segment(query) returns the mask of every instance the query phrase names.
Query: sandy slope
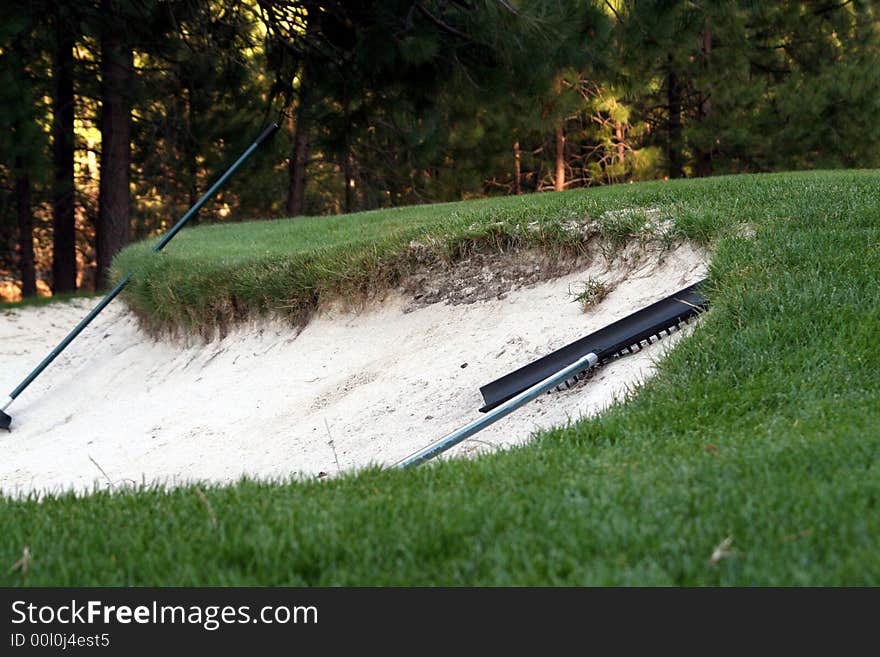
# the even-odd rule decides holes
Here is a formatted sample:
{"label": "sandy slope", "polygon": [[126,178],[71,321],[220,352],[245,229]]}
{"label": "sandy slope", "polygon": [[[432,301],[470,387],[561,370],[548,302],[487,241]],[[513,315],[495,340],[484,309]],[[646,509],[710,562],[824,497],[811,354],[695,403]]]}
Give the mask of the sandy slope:
{"label": "sandy slope", "polygon": [[[244,474],[263,477],[316,476],[376,463],[390,464],[478,416],[479,386],[581,336],[703,277],[705,254],[684,244],[661,257],[649,255],[635,271],[601,262],[580,273],[510,292],[504,299],[455,306],[438,303],[405,314],[405,300],[395,295],[359,314],[328,309],[299,333],[280,323],[267,322],[241,327],[221,341],[186,346],[154,341],[144,336],[121,302],[113,305],[8,409],[15,419],[12,433],[0,433],[0,490],[9,493],[103,486],[155,480],[172,483],[190,480],[233,481]],[[573,390],[546,395],[456,448],[458,454],[519,443],[536,430],[598,411],[650,373],[657,357],[676,341],[674,337],[610,365]],[[0,313],[0,385],[10,388],[83,316],[94,300]],[[571,299],[568,289],[591,275],[619,284],[601,304],[585,314]]]}

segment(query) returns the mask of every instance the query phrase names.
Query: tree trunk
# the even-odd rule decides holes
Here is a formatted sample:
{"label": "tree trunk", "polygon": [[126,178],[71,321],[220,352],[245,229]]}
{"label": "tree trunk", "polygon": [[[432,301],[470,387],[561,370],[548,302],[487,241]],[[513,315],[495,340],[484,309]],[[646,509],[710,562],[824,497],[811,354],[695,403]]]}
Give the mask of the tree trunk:
{"label": "tree trunk", "polygon": [[300,106],[297,110],[293,128],[293,152],[288,164],[289,177],[287,207],[287,214],[292,217],[304,215],[306,168],[308,156],[309,139],[305,116],[306,112]]}
{"label": "tree trunk", "polygon": [[670,55],[667,80],[668,119],[667,124],[667,150],[668,172],[670,178],[681,178],[683,174],[681,147],[682,118],[681,113],[681,91],[679,78],[673,69]]}
{"label": "tree trunk", "polygon": [[514,142],[514,176],[513,191],[515,195],[519,195],[522,193],[521,184],[521,154],[519,141],[518,140]]}
{"label": "tree trunk", "polygon": [[622,165],[625,164],[625,133],[624,124],[618,120],[615,124],[615,132],[617,155],[618,163]]}
{"label": "tree trunk", "polygon": [[[312,81],[314,65],[313,56],[307,48],[299,74],[299,92],[296,107],[290,128],[293,133],[293,151],[288,161],[288,187],[287,214],[292,217],[304,215],[306,171],[310,141],[309,137],[311,102],[309,87]],[[320,10],[308,2],[306,8],[306,40],[315,39],[320,30]]]}
{"label": "tree trunk", "polygon": [[124,42],[122,36],[124,29],[117,24],[118,8],[114,0],[102,0],[102,12],[111,18],[102,36],[101,49],[101,131],[102,141],[99,194],[99,220],[96,228],[97,288],[106,288],[108,271],[113,258],[131,239],[130,184],[130,170],[131,112],[128,88],[131,82],[133,66],[132,50]]}
{"label": "tree trunk", "polygon": [[74,179],[74,58],[73,54],[74,33],[63,19],[62,9],[56,9],[55,20],[55,39],[53,55],[53,122],[52,126],[53,186],[52,192],[53,236],[52,293],[74,292],[77,287],[77,278]]}
{"label": "tree trunk", "polygon": [[[701,148],[697,149],[696,158],[696,175],[702,177],[711,176],[713,171],[712,158],[712,149],[710,144],[709,148]],[[711,30],[707,24],[702,36],[702,53],[707,71],[706,79],[709,79],[708,70],[712,44]],[[702,92],[700,96],[700,106],[699,113],[701,121],[707,118],[711,112],[711,100],[708,93]]]}
{"label": "tree trunk", "polygon": [[36,295],[36,277],[33,238],[33,226],[31,210],[31,183],[29,175],[23,171],[23,162],[18,157],[17,168],[19,172],[15,182],[17,204],[18,234],[18,245],[19,257],[18,262],[21,280],[21,297],[31,297]]}
{"label": "tree trunk", "polygon": [[[186,110],[187,132],[185,136],[187,165],[189,182],[188,197],[188,207],[194,206],[199,199],[198,178],[198,136],[196,123],[198,111],[194,106],[196,95],[193,89],[193,85],[187,85],[185,90],[186,96]],[[189,222],[194,225],[198,224],[199,216],[197,212]]]}
{"label": "tree trunk", "polygon": [[560,121],[555,130],[555,174],[554,185],[555,191],[563,191],[565,187],[565,159],[564,155],[565,143],[565,139],[563,123]]}
{"label": "tree trunk", "polygon": [[544,161],[544,157],[536,158],[536,167],[533,173],[533,180],[532,191],[537,192],[541,191],[543,176],[542,166]]}
{"label": "tree trunk", "polygon": [[355,166],[353,154],[349,151],[346,156],[343,170],[345,181],[345,213],[353,213],[356,209],[355,173]]}

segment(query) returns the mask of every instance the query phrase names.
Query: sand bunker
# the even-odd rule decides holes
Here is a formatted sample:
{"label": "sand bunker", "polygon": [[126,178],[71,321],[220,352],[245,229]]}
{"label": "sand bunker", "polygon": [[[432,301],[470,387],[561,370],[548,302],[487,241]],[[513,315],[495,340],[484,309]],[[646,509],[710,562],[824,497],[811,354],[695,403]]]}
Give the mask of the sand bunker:
{"label": "sand bunker", "polygon": [[[583,271],[508,292],[504,297],[459,305],[437,303],[416,309],[402,294],[395,294],[357,314],[328,308],[299,332],[277,321],[242,325],[223,339],[206,344],[178,345],[146,338],[122,303],[115,303],[8,409],[14,419],[12,433],[0,433],[0,491],[13,494],[161,482],[171,485],[189,481],[232,482],[245,475],[263,478],[322,477],[372,464],[390,464],[479,416],[480,386],[528,362],[702,278],[707,254],[687,244],[669,250],[644,253],[637,262],[599,260]],[[547,394],[449,452],[456,456],[521,443],[537,431],[599,412],[650,374],[657,359],[680,337],[676,334],[634,355],[609,364],[574,389]],[[10,390],[96,302],[83,300],[0,313],[0,385]],[[571,297],[590,279],[602,280],[612,291],[586,313]]]}

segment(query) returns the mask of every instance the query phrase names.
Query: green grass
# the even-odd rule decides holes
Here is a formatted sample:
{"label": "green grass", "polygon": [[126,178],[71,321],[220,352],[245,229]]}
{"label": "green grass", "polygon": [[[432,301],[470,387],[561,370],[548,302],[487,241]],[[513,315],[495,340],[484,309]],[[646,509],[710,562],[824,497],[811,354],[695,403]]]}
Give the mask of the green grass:
{"label": "green grass", "polygon": [[[602,207],[658,206],[676,221],[676,231],[711,242],[714,249],[709,294],[713,307],[692,337],[681,343],[633,398],[600,417],[546,433],[526,447],[467,461],[444,462],[405,472],[369,471],[328,481],[273,484],[244,481],[232,486],[95,493],[89,496],[53,495],[41,501],[0,499],[0,583],[8,585],[264,585],[511,584],[880,585],[880,375],[880,172],[865,171],[722,178],[635,186],[382,213],[381,222],[397,216],[396,230],[410,231],[403,218],[429,211],[440,224],[446,211],[513,223],[534,216],[551,223],[555,216],[593,216]],[[199,239],[213,240],[214,229],[198,229],[181,241],[181,252],[197,253]],[[729,537],[732,554],[711,565],[712,551]],[[33,556],[26,573],[13,567],[26,545]],[[273,224],[224,227],[223,231],[271,231]],[[367,231],[368,214],[348,220]],[[315,240],[325,230],[309,219]],[[329,235],[347,220],[333,219]]]}
{"label": "green grass", "polygon": [[[407,272],[426,263],[452,262],[476,251],[496,251],[519,247],[539,247],[564,257],[583,250],[598,237],[612,250],[633,239],[673,238],[646,228],[647,216],[639,211],[624,213],[624,219],[606,211],[624,207],[662,204],[665,212],[675,212],[675,195],[669,186],[651,184],[603,190],[511,197],[375,211],[346,216],[306,218],[204,226],[182,232],[160,255],[150,252],[151,243],[136,244],[122,252],[114,262],[113,275],[117,280],[130,271],[138,272],[124,294],[127,302],[145,321],[148,328],[198,332],[264,313],[287,315],[295,322],[303,322],[324,298],[363,297],[397,283]],[[683,223],[681,235],[703,240],[700,228]]]}

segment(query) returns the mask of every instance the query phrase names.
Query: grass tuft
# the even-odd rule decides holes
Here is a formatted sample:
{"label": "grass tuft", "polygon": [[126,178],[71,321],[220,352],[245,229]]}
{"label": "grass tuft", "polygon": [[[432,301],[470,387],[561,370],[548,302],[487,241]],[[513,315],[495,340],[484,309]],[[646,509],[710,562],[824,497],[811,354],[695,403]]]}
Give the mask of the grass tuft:
{"label": "grass tuft", "polygon": [[581,308],[585,312],[602,301],[610,292],[609,286],[600,279],[591,276],[587,280],[579,284],[580,291],[569,290],[569,294],[572,298],[573,302],[580,304]]}

